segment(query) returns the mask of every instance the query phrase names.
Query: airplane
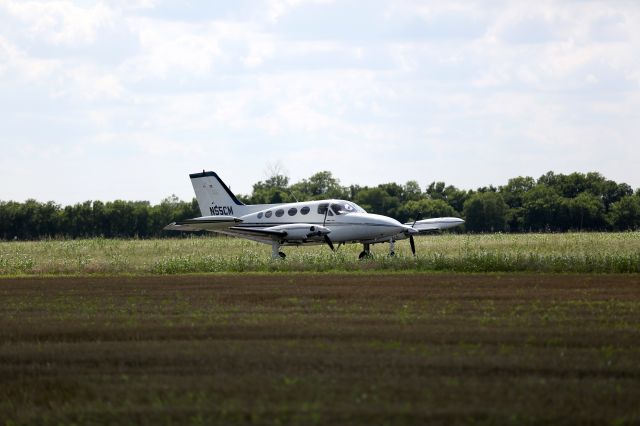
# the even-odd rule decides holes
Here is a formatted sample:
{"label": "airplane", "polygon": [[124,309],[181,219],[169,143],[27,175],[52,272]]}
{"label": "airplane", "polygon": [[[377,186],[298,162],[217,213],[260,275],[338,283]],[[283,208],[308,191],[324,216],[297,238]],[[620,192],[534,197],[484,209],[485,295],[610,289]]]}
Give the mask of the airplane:
{"label": "airplane", "polygon": [[189,174],[201,212],[201,217],[172,223],[164,227],[164,230],[179,231],[206,231],[243,238],[271,245],[273,259],[287,257],[280,249],[284,246],[317,245],[325,244],[334,252],[335,244],[359,243],[363,245],[363,250],[359,255],[360,259],[371,257],[370,246],[379,243],[389,243],[389,256],[395,256],[395,241],[409,239],[412,254],[416,255],[414,236],[421,235],[461,225],[465,220],[453,217],[445,217],[417,220],[403,224],[390,217],[369,213],[351,201],[332,199],[275,204],[244,205],[214,171],[202,171],[204,172]]}

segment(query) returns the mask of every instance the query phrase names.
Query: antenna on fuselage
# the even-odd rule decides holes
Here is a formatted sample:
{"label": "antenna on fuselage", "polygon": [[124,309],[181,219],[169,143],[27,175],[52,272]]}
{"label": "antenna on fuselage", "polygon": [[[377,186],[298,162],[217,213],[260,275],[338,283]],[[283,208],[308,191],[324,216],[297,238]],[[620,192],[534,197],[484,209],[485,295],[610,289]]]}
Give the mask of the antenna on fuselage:
{"label": "antenna on fuselage", "polygon": [[295,196],[293,193],[285,192],[285,193],[291,197],[298,203],[299,201]]}

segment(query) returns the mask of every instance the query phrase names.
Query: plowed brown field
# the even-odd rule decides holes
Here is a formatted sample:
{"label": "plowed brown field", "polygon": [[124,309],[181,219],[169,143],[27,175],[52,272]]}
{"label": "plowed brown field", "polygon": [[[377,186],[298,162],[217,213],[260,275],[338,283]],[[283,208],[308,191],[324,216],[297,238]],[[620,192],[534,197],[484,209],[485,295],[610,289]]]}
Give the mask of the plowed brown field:
{"label": "plowed brown field", "polygon": [[519,424],[540,423],[623,424],[640,421],[640,275],[313,275],[309,274],[237,275],[0,279],[0,424],[130,424],[427,424]]}

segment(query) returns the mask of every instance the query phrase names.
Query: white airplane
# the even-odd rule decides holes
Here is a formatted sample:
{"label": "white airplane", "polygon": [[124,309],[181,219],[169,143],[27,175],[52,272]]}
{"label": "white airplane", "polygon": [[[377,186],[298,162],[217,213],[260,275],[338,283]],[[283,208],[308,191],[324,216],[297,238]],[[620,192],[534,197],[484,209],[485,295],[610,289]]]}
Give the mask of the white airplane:
{"label": "white airplane", "polygon": [[454,217],[445,217],[420,220],[403,224],[392,218],[381,215],[368,213],[353,202],[333,199],[302,202],[275,204],[247,205],[240,202],[214,171],[204,171],[201,173],[189,174],[202,215],[202,217],[172,223],[166,226],[164,230],[187,231],[207,231],[244,238],[272,245],[272,258],[285,258],[285,254],[279,250],[283,246],[290,246],[326,244],[334,251],[334,244],[359,243],[363,244],[363,251],[359,254],[360,259],[370,256],[370,245],[378,243],[390,243],[389,254],[394,255],[394,243],[399,240],[409,239],[412,253],[415,257],[414,236],[457,226],[465,221]]}

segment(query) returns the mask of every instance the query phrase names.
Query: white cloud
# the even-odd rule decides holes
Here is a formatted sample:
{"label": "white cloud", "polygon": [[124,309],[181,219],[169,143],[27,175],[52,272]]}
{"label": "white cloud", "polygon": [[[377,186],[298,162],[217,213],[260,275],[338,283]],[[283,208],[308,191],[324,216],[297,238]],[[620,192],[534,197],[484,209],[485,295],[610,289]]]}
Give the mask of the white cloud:
{"label": "white cloud", "polygon": [[[174,191],[174,178],[185,184],[182,198],[192,198],[186,173],[206,167],[224,172],[240,192],[248,193],[266,164],[281,158],[295,180],[323,169],[331,170],[346,183],[370,184],[417,179],[423,184],[440,179],[466,188],[503,182],[517,174],[594,169],[640,187],[638,165],[631,160],[640,124],[634,115],[640,108],[640,6],[626,2],[529,2],[419,1],[381,2],[367,8],[356,3],[272,0],[247,10],[230,7],[199,16],[181,15],[179,19],[153,0],[78,3],[69,1],[0,1],[0,107],[4,115],[3,140],[31,149],[31,154],[16,150],[3,152],[14,160],[11,168],[0,167],[0,181],[13,179],[16,161],[46,170],[54,156],[57,167],[72,170],[119,170],[118,182],[157,179],[159,189],[129,197],[159,199]],[[95,190],[103,188],[114,198],[124,189],[97,182],[83,193],[107,199]],[[60,192],[45,196],[65,202],[75,195]],[[37,197],[38,186],[30,186],[22,192]],[[611,145],[625,156],[613,160]],[[135,170],[135,164],[146,164],[146,174]],[[308,34],[297,18],[314,27]],[[321,25],[336,20],[336,28]]]}
{"label": "white cloud", "polygon": [[0,76],[4,73],[12,72],[17,77],[29,81],[39,80],[46,77],[59,68],[60,64],[58,60],[40,59],[31,57],[25,52],[5,38],[0,34]]}
{"label": "white cloud", "polygon": [[143,18],[129,18],[129,24],[130,30],[138,35],[140,44],[140,53],[123,64],[122,73],[127,75],[134,80],[140,80],[150,77],[165,78],[171,74],[189,74],[202,75],[212,70],[215,58],[220,55],[219,36],[208,28],[199,28],[195,31],[195,25],[180,23],[160,22]]}
{"label": "white cloud", "polygon": [[114,16],[113,11],[103,3],[98,3],[91,7],[81,7],[70,1],[52,1],[48,2],[28,1],[5,1],[4,7],[11,16],[27,26],[27,30],[31,36],[52,44],[69,44],[74,45],[91,43],[95,41],[97,32],[110,24]]}

